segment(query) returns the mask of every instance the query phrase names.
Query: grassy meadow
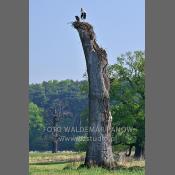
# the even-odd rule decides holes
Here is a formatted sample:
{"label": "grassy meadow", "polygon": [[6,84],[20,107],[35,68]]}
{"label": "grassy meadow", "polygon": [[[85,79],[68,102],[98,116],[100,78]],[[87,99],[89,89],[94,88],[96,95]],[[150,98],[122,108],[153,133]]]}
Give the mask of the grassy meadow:
{"label": "grassy meadow", "polygon": [[67,152],[62,151],[64,152],[59,152],[55,154],[53,154],[49,152],[42,152],[44,153],[36,152],[30,152],[29,155],[29,174],[32,175],[144,175],[144,167],[145,163],[142,159],[142,161],[137,161],[132,159],[123,161],[118,163],[119,165],[117,169],[115,170],[111,170],[111,171],[101,168],[95,167],[90,169],[84,168],[79,168],[80,165],[83,164],[85,153],[83,152],[71,152],[65,151]]}

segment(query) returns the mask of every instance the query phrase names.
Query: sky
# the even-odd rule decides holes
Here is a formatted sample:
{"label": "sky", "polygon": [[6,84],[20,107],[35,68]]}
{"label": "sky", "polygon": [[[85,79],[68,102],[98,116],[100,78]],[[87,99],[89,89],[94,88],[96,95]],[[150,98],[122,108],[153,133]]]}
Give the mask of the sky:
{"label": "sky", "polygon": [[38,83],[50,80],[66,80],[64,79],[80,80],[84,79],[83,75],[86,71],[85,59],[81,43],[77,31],[71,26],[71,22],[74,21],[74,16],[80,14],[80,8],[83,7],[87,13],[87,17],[86,21],[93,25],[96,35],[98,44],[102,47],[106,49],[108,56],[108,61],[110,65],[116,63],[116,58],[121,55],[129,51],[141,50],[145,50],[145,0],[29,0],[29,83]]}

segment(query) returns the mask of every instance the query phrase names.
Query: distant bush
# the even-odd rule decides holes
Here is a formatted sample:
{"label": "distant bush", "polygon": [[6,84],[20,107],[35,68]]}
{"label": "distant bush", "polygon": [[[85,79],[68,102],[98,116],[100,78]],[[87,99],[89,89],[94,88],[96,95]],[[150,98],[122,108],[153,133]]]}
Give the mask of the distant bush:
{"label": "distant bush", "polygon": [[113,151],[116,152],[122,152],[127,150],[128,148],[128,146],[120,144],[116,145],[113,146]]}
{"label": "distant bush", "polygon": [[80,136],[76,138],[75,146],[75,150],[78,151],[86,151],[87,147],[87,136]]}

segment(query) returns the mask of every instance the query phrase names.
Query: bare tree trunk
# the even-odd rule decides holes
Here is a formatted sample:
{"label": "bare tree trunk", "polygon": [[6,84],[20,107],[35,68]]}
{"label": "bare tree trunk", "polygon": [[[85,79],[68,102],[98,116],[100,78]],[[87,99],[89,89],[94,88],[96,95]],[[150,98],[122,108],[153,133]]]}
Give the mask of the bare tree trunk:
{"label": "bare tree trunk", "polygon": [[126,151],[126,155],[127,157],[131,156],[132,149],[133,145],[131,145],[133,144],[129,145],[129,152],[128,155]]}
{"label": "bare tree trunk", "polygon": [[87,68],[88,77],[89,85],[89,129],[88,136],[89,140],[86,155],[85,163],[88,167],[95,166],[100,166],[108,168],[114,168],[116,165],[113,156],[111,142],[112,144],[111,133],[111,126],[112,118],[111,114],[109,110],[109,92],[110,84],[106,69],[108,64],[106,51],[98,46],[96,42],[95,35],[93,28],[89,23],[83,22],[73,22],[73,27],[78,31],[83,48],[85,56]]}
{"label": "bare tree trunk", "polygon": [[58,144],[57,140],[53,140],[55,141],[52,141],[52,153],[57,153]]}
{"label": "bare tree trunk", "polygon": [[53,134],[52,149],[52,153],[57,153],[58,145],[58,133],[56,129],[56,128],[58,125],[58,117],[56,111],[56,109],[54,114],[53,121],[53,128],[54,130],[52,134]]}
{"label": "bare tree trunk", "polygon": [[135,152],[134,157],[135,159],[139,159],[144,158],[144,147],[139,145],[135,145]]}

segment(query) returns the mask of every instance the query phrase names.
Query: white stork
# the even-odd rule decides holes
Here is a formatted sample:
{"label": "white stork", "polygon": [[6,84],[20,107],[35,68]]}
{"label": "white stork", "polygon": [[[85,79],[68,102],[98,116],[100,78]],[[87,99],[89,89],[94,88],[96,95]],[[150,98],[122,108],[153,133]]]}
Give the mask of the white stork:
{"label": "white stork", "polygon": [[81,10],[81,15],[80,16],[82,20],[85,20],[86,18],[86,13],[83,9],[82,7]]}

